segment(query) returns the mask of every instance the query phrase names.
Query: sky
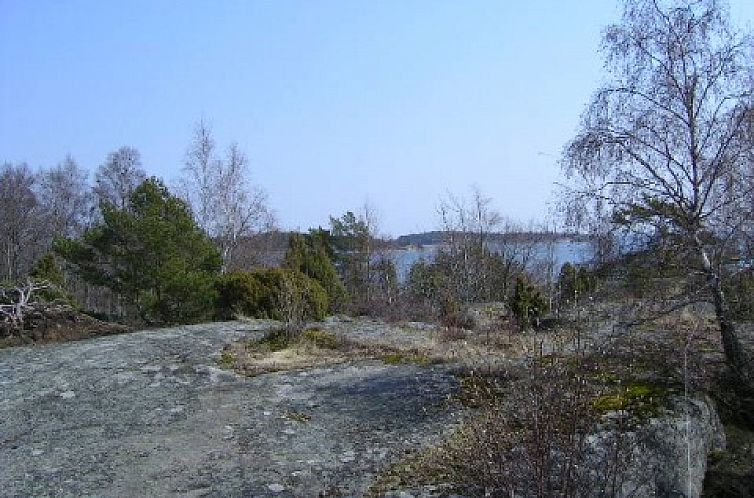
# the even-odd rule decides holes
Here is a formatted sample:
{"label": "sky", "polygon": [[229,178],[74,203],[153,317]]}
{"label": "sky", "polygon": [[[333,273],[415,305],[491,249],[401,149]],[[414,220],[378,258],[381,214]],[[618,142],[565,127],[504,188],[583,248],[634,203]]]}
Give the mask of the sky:
{"label": "sky", "polygon": [[[124,0],[118,1],[0,0],[0,161],[25,162],[34,167],[51,167],[69,154],[92,173],[111,151],[126,144],[140,150],[145,169],[170,184],[179,177],[192,132],[200,118],[209,123],[221,150],[236,140],[250,160],[252,182],[265,188],[282,229],[303,229],[328,224],[329,216],[358,210],[367,202],[377,209],[382,234],[394,235],[438,229],[437,202],[447,191],[465,195],[476,184],[506,218],[523,222],[544,220],[551,214],[554,182],[559,178],[558,160],[564,144],[575,134],[584,107],[605,76],[599,48],[603,27],[620,19],[618,1],[388,0],[256,0]],[[749,29],[754,22],[754,1],[731,0],[730,9],[734,24]]]}

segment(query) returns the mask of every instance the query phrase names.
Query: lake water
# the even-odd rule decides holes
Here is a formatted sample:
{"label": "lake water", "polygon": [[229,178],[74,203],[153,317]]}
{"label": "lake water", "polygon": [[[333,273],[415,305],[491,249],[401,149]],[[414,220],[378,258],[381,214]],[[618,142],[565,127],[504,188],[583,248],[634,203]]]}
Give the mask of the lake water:
{"label": "lake water", "polygon": [[[562,265],[566,263],[581,265],[590,263],[594,255],[593,247],[590,242],[574,241],[565,239],[550,243],[534,243],[529,252],[530,256],[527,265],[530,270],[547,262],[552,251],[555,264],[555,273],[559,272]],[[388,254],[395,265],[398,275],[399,281],[405,282],[412,266],[419,261],[431,262],[435,257],[440,246],[436,245],[430,245],[419,248],[389,250]],[[523,246],[518,246],[516,253],[524,253]],[[492,244],[492,250],[498,252],[500,248]]]}

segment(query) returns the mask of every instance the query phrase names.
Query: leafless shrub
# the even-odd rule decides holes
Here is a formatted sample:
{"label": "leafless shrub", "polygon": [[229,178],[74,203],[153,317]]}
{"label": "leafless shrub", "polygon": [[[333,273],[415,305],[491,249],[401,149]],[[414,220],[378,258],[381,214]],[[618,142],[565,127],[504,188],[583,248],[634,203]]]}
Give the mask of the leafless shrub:
{"label": "leafless shrub", "polygon": [[451,481],[459,484],[470,495],[510,497],[543,497],[626,496],[627,461],[632,457],[636,441],[630,431],[632,420],[628,414],[616,412],[608,422],[594,404],[595,399],[605,392],[595,377],[593,359],[580,352],[574,355],[537,353],[526,366],[486,375],[470,375],[463,380],[462,402],[479,410],[452,438],[435,464],[446,469]]}
{"label": "leafless shrub", "polygon": [[284,326],[284,330],[289,339],[298,336],[303,329],[305,324],[305,300],[301,289],[297,288],[294,281],[288,277],[281,279],[281,287],[278,299],[278,304],[280,313],[283,319]]}
{"label": "leafless shrub", "polygon": [[510,404],[502,402],[498,395],[502,390],[498,384],[499,379],[483,381],[475,378],[473,398],[484,407],[483,415],[463,429],[458,436],[461,442],[451,450],[455,473],[465,481],[483,490],[485,495],[500,496],[523,495],[530,492],[532,496],[573,496],[579,486],[575,471],[583,459],[585,437],[592,422],[581,392],[584,386],[571,376],[565,376],[559,368],[537,368],[531,370],[526,390],[518,390],[522,399],[517,399],[512,413]]}

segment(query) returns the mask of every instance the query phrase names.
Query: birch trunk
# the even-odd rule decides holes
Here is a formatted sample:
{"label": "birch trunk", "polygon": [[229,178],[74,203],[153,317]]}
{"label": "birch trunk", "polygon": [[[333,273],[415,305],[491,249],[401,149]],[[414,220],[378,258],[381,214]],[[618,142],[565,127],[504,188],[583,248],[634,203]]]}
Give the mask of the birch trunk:
{"label": "birch trunk", "polygon": [[754,387],[751,360],[742,346],[737,334],[735,325],[732,319],[730,309],[721,283],[720,276],[711,263],[706,250],[702,248],[700,251],[708,286],[712,294],[716,315],[720,329],[722,343],[726,361],[736,377],[750,387]]}

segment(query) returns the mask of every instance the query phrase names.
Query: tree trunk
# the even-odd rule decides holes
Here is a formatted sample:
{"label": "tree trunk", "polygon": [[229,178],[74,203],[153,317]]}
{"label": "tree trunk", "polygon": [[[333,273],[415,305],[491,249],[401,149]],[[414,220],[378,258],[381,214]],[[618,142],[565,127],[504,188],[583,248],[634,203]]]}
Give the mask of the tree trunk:
{"label": "tree trunk", "polygon": [[754,376],[752,372],[752,365],[749,357],[739,341],[728,303],[724,293],[719,275],[712,266],[705,249],[700,250],[708,285],[711,291],[717,319],[719,324],[723,348],[727,364],[738,379],[750,387],[754,387]]}

